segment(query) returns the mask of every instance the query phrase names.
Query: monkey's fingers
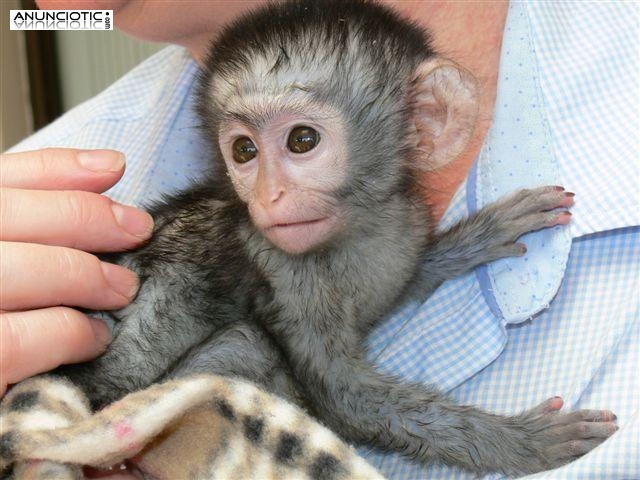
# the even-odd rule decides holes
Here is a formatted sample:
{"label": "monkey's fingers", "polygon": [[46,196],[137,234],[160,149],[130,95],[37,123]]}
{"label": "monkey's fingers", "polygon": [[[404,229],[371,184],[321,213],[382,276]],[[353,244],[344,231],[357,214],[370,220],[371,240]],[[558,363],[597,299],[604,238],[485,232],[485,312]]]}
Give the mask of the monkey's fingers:
{"label": "monkey's fingers", "polygon": [[594,410],[586,409],[572,412],[564,415],[564,423],[569,424],[583,422],[612,422],[617,420],[617,416],[612,412],[607,410]]}
{"label": "monkey's fingers", "polygon": [[559,412],[564,403],[561,397],[553,397],[542,403],[524,415],[530,419],[527,423],[534,433],[534,443],[539,443],[548,468],[555,468],[585,454],[603,442],[618,430],[615,413],[607,410],[582,410],[566,413]]}
{"label": "monkey's fingers", "polygon": [[126,268],[100,261],[97,257],[85,252],[63,247],[53,247],[35,244],[7,242],[1,242],[2,260],[0,271],[0,310],[24,310],[59,305],[76,306],[94,309],[112,309],[124,307],[131,301],[138,289],[138,280],[136,275]]}
{"label": "monkey's fingers", "polygon": [[20,312],[8,312],[0,314],[0,397],[8,386],[30,376],[50,370],[62,364],[85,361],[95,357],[104,351],[111,338],[108,327],[100,320],[89,318],[77,311],[66,307],[54,307],[45,309]]}
{"label": "monkey's fingers", "polygon": [[[576,424],[584,422],[613,422],[618,419],[615,414],[608,410],[583,409],[563,414],[558,414],[555,418],[555,423],[559,425],[567,425]],[[530,410],[529,414],[536,415],[543,415],[557,412],[564,406],[564,401],[559,395],[546,400],[537,406]]]}
{"label": "monkey's fingers", "polygon": [[526,251],[521,244],[513,244],[516,240],[527,233],[559,225],[567,225],[571,219],[571,213],[563,209],[573,206],[574,200],[574,193],[565,192],[563,187],[547,186],[534,189],[523,189],[505,199],[489,205],[480,211],[475,221],[483,225],[490,225],[489,229],[482,230],[491,234],[492,244],[488,247],[492,252],[492,258],[523,255]]}
{"label": "monkey's fingers", "polygon": [[551,447],[547,449],[547,456],[553,468],[557,468],[557,467],[570,462],[586,454],[601,444],[607,438],[591,438],[593,439],[573,440]]}
{"label": "monkey's fingers", "polygon": [[541,415],[549,413],[560,410],[564,404],[564,400],[559,396],[555,396],[546,400],[531,410],[531,413],[535,415]]}
{"label": "monkey's fingers", "polygon": [[545,186],[531,189],[524,189],[519,191],[499,202],[502,206],[507,206],[513,217],[517,217],[536,212],[541,212],[550,211],[559,208],[570,208],[574,203],[575,194],[572,192],[568,192],[561,186]]}
{"label": "monkey's fingers", "polygon": [[563,443],[581,439],[606,439],[615,433],[620,428],[613,422],[579,422],[558,428],[556,434],[558,443]]}

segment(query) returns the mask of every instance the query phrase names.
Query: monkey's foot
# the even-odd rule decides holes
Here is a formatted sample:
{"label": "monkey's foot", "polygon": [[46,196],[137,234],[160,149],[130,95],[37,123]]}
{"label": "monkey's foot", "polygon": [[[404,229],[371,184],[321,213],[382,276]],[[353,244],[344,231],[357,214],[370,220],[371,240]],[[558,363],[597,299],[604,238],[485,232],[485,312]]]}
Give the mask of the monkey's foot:
{"label": "monkey's foot", "polygon": [[565,402],[559,396],[549,399],[533,409],[513,419],[519,424],[522,435],[521,439],[523,450],[523,465],[527,465],[525,473],[533,473],[537,471],[553,469],[570,462],[582,456],[598,446],[619,429],[616,423],[616,416],[613,412],[604,410],[583,410],[567,413],[558,412]]}
{"label": "monkey's foot", "polygon": [[477,241],[477,245],[484,248],[484,253],[490,258],[483,258],[484,262],[511,256],[520,256],[526,253],[526,246],[521,243],[515,243],[517,239],[527,233],[558,225],[565,225],[569,223],[571,218],[571,213],[565,210],[574,204],[574,193],[568,192],[561,186],[546,186],[533,189],[523,189],[505,198],[489,205],[480,210],[478,214],[465,223],[464,233]]}

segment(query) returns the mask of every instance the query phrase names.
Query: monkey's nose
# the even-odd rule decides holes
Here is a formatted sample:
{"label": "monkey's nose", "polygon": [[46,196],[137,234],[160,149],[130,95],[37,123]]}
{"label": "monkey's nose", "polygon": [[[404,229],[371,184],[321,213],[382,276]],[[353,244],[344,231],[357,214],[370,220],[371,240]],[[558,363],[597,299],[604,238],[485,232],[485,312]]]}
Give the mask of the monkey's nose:
{"label": "monkey's nose", "polygon": [[266,157],[259,167],[257,183],[255,187],[255,192],[260,202],[265,206],[271,205],[279,201],[286,194],[287,188],[287,175],[283,168],[279,163],[279,160],[269,161]]}
{"label": "monkey's nose", "polygon": [[262,187],[257,189],[257,193],[259,201],[266,207],[268,207],[276,203],[284,196],[286,192],[286,188],[282,184],[274,182],[264,182],[266,183],[260,186]]}
{"label": "monkey's nose", "polygon": [[271,196],[271,203],[274,203],[278,201],[285,194],[285,190],[284,187],[277,187],[273,192]]}

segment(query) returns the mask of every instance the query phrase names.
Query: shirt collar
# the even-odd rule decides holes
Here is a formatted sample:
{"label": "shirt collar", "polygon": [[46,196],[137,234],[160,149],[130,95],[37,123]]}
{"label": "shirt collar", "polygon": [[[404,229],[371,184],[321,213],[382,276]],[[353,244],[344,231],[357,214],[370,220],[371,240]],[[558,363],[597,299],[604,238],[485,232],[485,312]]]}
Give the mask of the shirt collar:
{"label": "shirt collar", "polygon": [[[523,6],[515,1],[510,8],[504,35],[494,121],[478,159],[469,176],[466,195],[468,211],[473,212],[521,188],[562,184],[560,170],[554,154],[537,81],[535,54],[532,48],[529,28]],[[506,323],[517,323],[528,319],[549,305],[560,285],[567,262],[571,243],[571,235],[569,227],[554,227],[526,235],[522,240],[527,246],[527,253],[522,257],[504,259],[478,268],[476,272],[485,300],[495,315]]]}

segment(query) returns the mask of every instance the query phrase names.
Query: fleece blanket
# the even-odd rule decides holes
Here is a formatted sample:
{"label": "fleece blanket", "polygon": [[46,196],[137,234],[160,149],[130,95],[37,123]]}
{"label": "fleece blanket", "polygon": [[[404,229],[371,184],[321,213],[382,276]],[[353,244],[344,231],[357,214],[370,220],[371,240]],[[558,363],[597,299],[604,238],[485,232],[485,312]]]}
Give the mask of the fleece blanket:
{"label": "fleece blanket", "polygon": [[297,407],[242,380],[210,375],[198,375],[151,386],[145,390],[133,393],[95,413],[91,412],[88,402],[80,390],[62,378],[43,376],[26,380],[9,391],[0,404],[0,476],[21,479],[83,479],[83,466],[103,468],[128,460],[139,468],[145,478],[162,480],[191,479],[354,479],[373,480],[383,478],[378,472],[357,455],[354,449]]}

